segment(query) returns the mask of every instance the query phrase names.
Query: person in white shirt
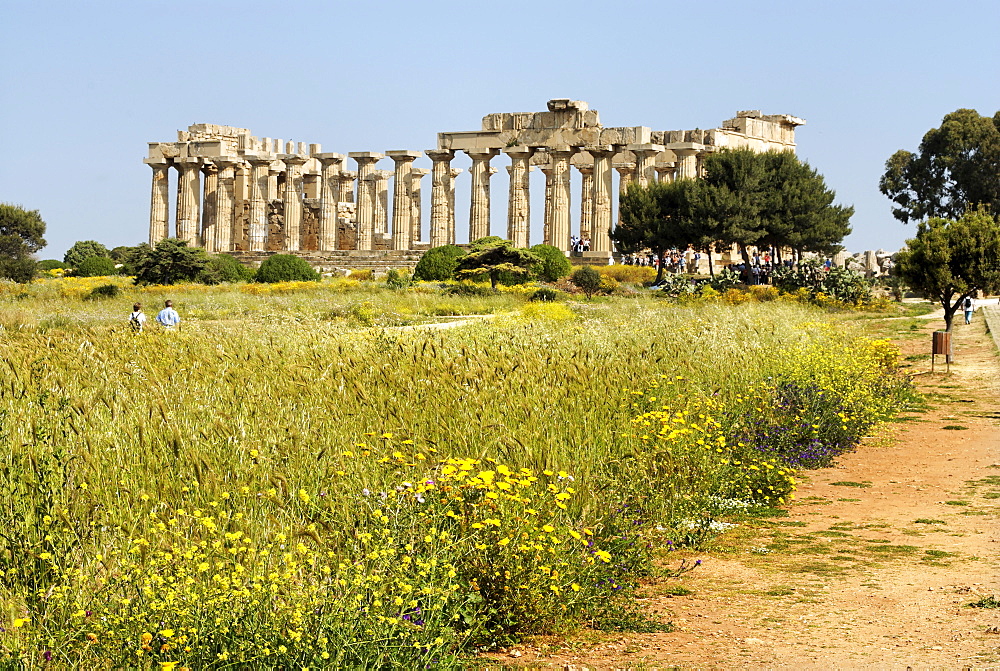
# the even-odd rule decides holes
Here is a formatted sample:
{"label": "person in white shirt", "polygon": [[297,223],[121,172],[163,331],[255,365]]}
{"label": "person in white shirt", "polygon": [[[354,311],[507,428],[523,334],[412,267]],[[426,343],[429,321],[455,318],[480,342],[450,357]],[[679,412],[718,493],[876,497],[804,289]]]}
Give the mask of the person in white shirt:
{"label": "person in white shirt", "polygon": [[129,323],[133,331],[138,332],[142,332],[145,324],[147,320],[147,316],[142,312],[141,303],[134,303],[133,310],[129,318]]}
{"label": "person in white shirt", "polygon": [[159,324],[168,329],[172,329],[179,324],[181,320],[177,311],[173,309],[171,300],[166,300],[164,309],[158,313],[156,319]]}

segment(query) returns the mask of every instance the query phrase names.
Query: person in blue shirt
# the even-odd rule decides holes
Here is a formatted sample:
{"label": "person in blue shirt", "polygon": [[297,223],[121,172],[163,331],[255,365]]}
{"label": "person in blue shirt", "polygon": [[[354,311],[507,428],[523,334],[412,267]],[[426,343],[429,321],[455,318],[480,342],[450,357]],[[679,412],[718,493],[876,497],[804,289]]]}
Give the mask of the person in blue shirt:
{"label": "person in blue shirt", "polygon": [[166,300],[164,309],[157,314],[156,321],[164,327],[171,329],[178,325],[181,321],[179,315],[176,310],[173,309],[171,300]]}

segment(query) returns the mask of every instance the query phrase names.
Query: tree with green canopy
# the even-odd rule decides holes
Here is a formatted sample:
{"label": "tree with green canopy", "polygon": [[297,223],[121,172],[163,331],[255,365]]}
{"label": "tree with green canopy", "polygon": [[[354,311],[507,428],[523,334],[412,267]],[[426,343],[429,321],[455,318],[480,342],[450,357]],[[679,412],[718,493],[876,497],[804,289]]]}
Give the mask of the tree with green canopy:
{"label": "tree with green canopy", "polygon": [[504,274],[517,277],[527,277],[542,260],[529,250],[514,247],[510,241],[494,236],[489,236],[473,242],[468,253],[458,259],[456,273],[457,279],[475,279],[486,277],[490,279],[491,286],[494,290]]}
{"label": "tree with green canopy", "polygon": [[89,240],[75,242],[64,255],[64,261],[70,268],[77,268],[86,259],[92,257],[100,257],[111,258],[111,255],[107,247],[97,241]]}
{"label": "tree with green canopy", "polygon": [[802,162],[791,152],[756,152],[750,149],[724,149],[706,156],[704,185],[697,208],[698,217],[723,244],[736,244],[745,263],[750,264],[748,247],[791,247],[799,253],[810,251],[829,254],[840,250],[839,244],[850,231],[849,221],[854,208],[834,204],[835,192],[828,189],[822,176],[807,164]]}
{"label": "tree with green canopy", "polygon": [[166,238],[135,261],[135,283],[139,285],[159,284],[166,285],[182,282],[195,281],[209,261],[209,256],[203,249],[188,247],[187,242],[172,238]]}
{"label": "tree with green canopy", "polygon": [[47,244],[43,237],[46,226],[37,210],[27,210],[20,206],[6,203],[0,203],[0,278],[10,279],[22,283],[30,282],[34,278],[37,271],[37,263],[32,256]]}
{"label": "tree with green canopy", "polygon": [[966,297],[974,297],[978,290],[988,294],[1000,292],[1000,223],[984,209],[967,212],[955,220],[934,217],[919,223],[916,238],[907,241],[907,249],[898,254],[894,272],[915,290],[942,305],[947,332],[951,330],[954,316]]}
{"label": "tree with green canopy", "polygon": [[967,211],[983,206],[995,213],[1000,211],[1000,111],[992,117],[981,116],[975,109],[959,109],[945,116],[940,127],[930,129],[924,136],[916,153],[905,150],[898,150],[887,160],[884,173],[879,182],[880,191],[894,203],[893,216],[904,223],[935,217],[957,219]]}
{"label": "tree with green canopy", "polygon": [[[634,253],[649,249],[661,261],[668,250],[676,248],[684,249],[694,240],[701,242],[706,229],[695,214],[702,184],[698,180],[680,180],[672,182],[652,182],[645,186],[634,183],[630,184],[620,198],[620,224],[610,234],[620,252]],[[660,262],[654,284],[658,284],[662,279],[665,265]]]}

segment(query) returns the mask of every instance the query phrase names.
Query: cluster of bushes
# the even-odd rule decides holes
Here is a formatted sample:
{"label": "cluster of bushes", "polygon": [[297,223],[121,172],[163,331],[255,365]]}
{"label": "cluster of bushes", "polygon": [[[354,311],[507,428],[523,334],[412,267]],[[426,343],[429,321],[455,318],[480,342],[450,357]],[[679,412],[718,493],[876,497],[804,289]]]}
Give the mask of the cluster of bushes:
{"label": "cluster of bushes", "polygon": [[240,263],[235,257],[225,253],[212,255],[199,248],[189,247],[186,242],[175,239],[165,239],[153,247],[145,243],[132,247],[117,247],[110,250],[97,241],[78,241],[66,252],[63,261],[45,260],[38,262],[38,269],[60,275],[69,274],[79,277],[99,277],[117,275],[135,276],[135,284],[144,285],[160,284],[165,285],[189,282],[212,285],[251,281],[265,283],[300,281],[319,281],[320,275],[305,260],[293,255],[277,254],[270,256],[255,270]]}
{"label": "cluster of bushes", "polygon": [[488,236],[472,242],[468,252],[455,245],[445,245],[429,249],[421,258],[414,270],[413,279],[425,281],[445,281],[455,279],[489,278],[492,286],[521,284],[532,280],[554,282],[569,275],[572,266],[564,253],[554,246],[542,244],[535,245],[528,250],[514,248],[510,242],[496,236]]}

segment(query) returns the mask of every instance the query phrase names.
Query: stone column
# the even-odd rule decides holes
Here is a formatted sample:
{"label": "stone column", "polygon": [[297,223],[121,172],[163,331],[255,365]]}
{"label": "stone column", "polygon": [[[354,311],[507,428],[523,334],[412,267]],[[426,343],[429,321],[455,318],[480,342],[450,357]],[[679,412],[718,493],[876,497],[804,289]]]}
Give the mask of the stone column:
{"label": "stone column", "polygon": [[587,150],[594,158],[593,228],[591,242],[591,251],[611,252],[610,232],[613,222],[612,202],[613,174],[612,160],[617,151],[612,145],[603,145],[602,146],[588,147]]}
{"label": "stone column", "polygon": [[271,160],[270,157],[256,156],[246,156],[251,165],[250,190],[250,215],[247,246],[249,251],[264,251],[268,228],[268,224],[266,200]]}
{"label": "stone column", "polygon": [[577,166],[582,176],[581,193],[580,229],[579,236],[582,239],[591,239],[592,235],[593,213],[593,166]]}
{"label": "stone column", "polygon": [[176,212],[176,237],[193,245],[197,245],[200,205],[200,173],[201,159],[195,158],[175,159],[174,165],[178,170],[178,196]]}
{"label": "stone column", "polygon": [[677,162],[676,179],[692,179],[697,177],[697,155],[700,150],[700,147],[686,147],[672,148],[677,158]]}
{"label": "stone column", "polygon": [[285,165],[284,217],[285,247],[286,251],[298,251],[300,247],[302,214],[302,167],[308,159],[297,154],[285,154],[280,157]]}
{"label": "stone column", "polygon": [[551,164],[538,167],[544,176],[545,180],[543,215],[543,244],[551,245],[552,242],[551,235],[553,181],[553,169]]}
{"label": "stone column", "polygon": [[277,167],[273,161],[269,168],[266,195],[265,199],[269,203],[273,201],[280,200],[279,183],[279,176],[283,174],[283,169]]}
{"label": "stone column", "polygon": [[217,227],[218,170],[217,166],[212,163],[206,163],[201,167],[204,175],[202,219],[199,239],[203,248],[209,253],[215,253],[215,239]]}
{"label": "stone column", "polygon": [[410,173],[410,196],[411,218],[411,242],[420,242],[422,238],[422,209],[421,186],[421,179],[430,173],[430,170],[422,168],[413,168]]}
{"label": "stone column", "polygon": [[375,171],[375,163],[385,157],[383,154],[372,152],[352,152],[347,155],[356,161],[358,166],[357,177],[358,185],[356,218],[357,222],[357,250],[373,250],[373,239],[375,219],[375,205],[376,195],[373,189],[374,184],[372,178]]}
{"label": "stone column", "polygon": [[619,172],[619,195],[625,192],[630,184],[634,181],[636,170],[636,163],[624,162],[622,163],[615,163],[613,167]]}
{"label": "stone column", "polygon": [[169,161],[162,159],[145,159],[144,161],[153,170],[152,179],[150,212],[149,243],[154,248],[159,241],[169,237]]}
{"label": "stone column", "polygon": [[550,236],[551,240],[550,244],[567,253],[570,249],[571,226],[570,221],[571,168],[570,160],[575,150],[569,147],[555,147],[549,151],[552,161],[553,185],[552,192]]}
{"label": "stone column", "polygon": [[354,188],[354,184],[358,174],[356,171],[347,171],[341,170],[340,175],[338,202],[355,203]]}
{"label": "stone column", "polygon": [[504,149],[504,153],[510,157],[512,163],[507,168],[510,175],[509,188],[508,217],[507,237],[511,240],[515,247],[526,248],[530,246],[530,162],[534,149],[524,146],[517,146]]}
{"label": "stone column", "polygon": [[473,160],[471,170],[472,184],[469,226],[469,241],[472,242],[490,234],[490,179],[493,174],[489,164],[490,160],[499,153],[499,149],[470,149],[465,151]]}
{"label": "stone column", "polygon": [[676,169],[676,167],[674,163],[655,164],[655,170],[657,175],[657,179],[659,182],[666,183],[674,181],[674,176]]}
{"label": "stone column", "polygon": [[389,189],[388,185],[389,179],[392,175],[392,171],[382,170],[378,170],[373,173],[374,187],[376,195],[375,204],[375,223],[374,230],[384,236],[389,234]]}
{"label": "stone column", "polygon": [[212,159],[218,170],[218,183],[215,210],[215,222],[213,248],[216,253],[232,251],[232,246],[235,199],[235,167],[241,160],[237,157],[221,157]]}
{"label": "stone column", "polygon": [[341,169],[346,156],[336,153],[324,153],[315,155],[321,166],[320,183],[320,207],[318,227],[318,251],[332,251],[337,249],[337,238],[338,194],[341,182]]}
{"label": "stone column", "polygon": [[392,228],[392,250],[407,250],[411,247],[412,223],[412,212],[410,194],[410,174],[413,169],[412,162],[421,156],[423,152],[406,150],[396,150],[385,152],[395,163],[395,171],[393,195]]}
{"label": "stone column", "polygon": [[450,168],[450,173],[451,179],[449,193],[449,209],[448,230],[447,234],[449,242],[446,244],[455,244],[456,238],[456,204],[455,193],[456,185],[455,178],[464,171],[460,168]]}
{"label": "stone column", "polygon": [[435,247],[447,244],[453,244],[454,240],[448,237],[449,230],[453,230],[454,212],[452,197],[453,189],[453,177],[451,172],[450,163],[454,156],[454,150],[429,150],[425,153],[432,161],[432,181],[430,227],[430,247]]}
{"label": "stone column", "polygon": [[663,145],[649,144],[633,144],[625,147],[634,154],[636,158],[635,169],[635,180],[640,186],[645,186],[654,181],[655,181],[655,156],[664,150]]}

